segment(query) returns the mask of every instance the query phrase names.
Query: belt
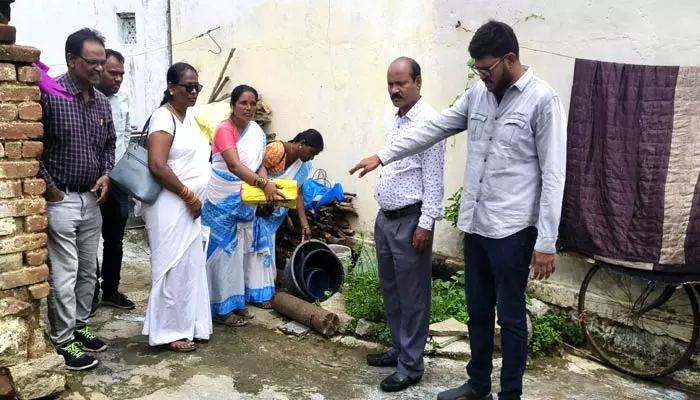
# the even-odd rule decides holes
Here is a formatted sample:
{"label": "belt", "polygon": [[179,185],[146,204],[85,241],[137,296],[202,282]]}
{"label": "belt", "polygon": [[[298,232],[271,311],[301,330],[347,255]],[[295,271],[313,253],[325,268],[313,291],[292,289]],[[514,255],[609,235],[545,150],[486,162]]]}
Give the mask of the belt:
{"label": "belt", "polygon": [[422,202],[419,202],[412,205],[407,206],[396,210],[382,210],[382,212],[387,219],[393,220],[401,218],[407,216],[419,214],[421,213]]}
{"label": "belt", "polygon": [[82,193],[89,192],[92,188],[92,186],[88,185],[56,185],[57,188],[65,193]]}

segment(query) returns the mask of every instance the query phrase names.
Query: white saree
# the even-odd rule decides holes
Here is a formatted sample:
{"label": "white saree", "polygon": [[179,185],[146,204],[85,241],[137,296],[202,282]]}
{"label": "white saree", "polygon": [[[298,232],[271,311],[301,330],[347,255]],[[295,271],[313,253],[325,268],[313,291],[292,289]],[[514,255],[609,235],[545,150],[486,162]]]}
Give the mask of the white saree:
{"label": "white saree", "polygon": [[[209,339],[212,329],[204,252],[201,239],[202,226],[200,220],[191,217],[183,200],[164,188],[155,203],[143,206],[151,253],[152,286],[142,334],[149,336],[149,344],[154,347],[182,339]],[[168,165],[183,184],[190,188],[203,202],[209,177],[209,162],[210,147],[201,133],[186,120],[184,124],[175,118],[176,130],[169,156]],[[174,129],[172,114],[165,108],[161,107],[152,114],[149,133],[160,131],[172,134]]]}

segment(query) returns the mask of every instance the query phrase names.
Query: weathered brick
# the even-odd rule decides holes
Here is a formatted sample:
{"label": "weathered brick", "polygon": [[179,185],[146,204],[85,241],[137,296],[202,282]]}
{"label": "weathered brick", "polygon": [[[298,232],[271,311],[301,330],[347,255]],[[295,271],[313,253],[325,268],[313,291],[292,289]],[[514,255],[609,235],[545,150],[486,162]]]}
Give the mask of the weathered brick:
{"label": "weathered brick", "polygon": [[13,298],[24,301],[28,302],[32,300],[26,285],[25,286],[17,287],[13,289],[5,290],[0,290],[0,298]]}
{"label": "weathered brick", "polygon": [[43,325],[32,330],[29,335],[28,346],[28,359],[34,359],[41,358],[49,354],[55,353],[54,347],[47,333],[46,327]]}
{"label": "weathered brick", "polygon": [[0,27],[0,43],[7,44],[11,45],[15,43],[16,39],[16,29],[13,25],[3,24]]}
{"label": "weathered brick", "polygon": [[41,121],[42,117],[42,107],[40,103],[34,102],[24,102],[17,105],[18,116],[21,120],[34,121]]}
{"label": "weathered brick", "polygon": [[[0,162],[0,179],[11,179],[20,178],[35,177],[38,171],[39,163],[35,160],[30,161],[6,161]],[[20,158],[21,156],[21,149],[20,151]],[[6,152],[7,154],[7,147]]]}
{"label": "weathered brick", "polygon": [[31,304],[24,301],[19,300],[12,298],[5,298],[0,300],[0,318],[11,316],[25,316],[30,312],[32,308]]}
{"label": "weathered brick", "polygon": [[14,234],[17,230],[17,224],[14,218],[10,217],[6,217],[8,218],[0,218],[0,236],[6,236]]}
{"label": "weathered brick", "polygon": [[40,139],[43,135],[43,124],[39,122],[22,122],[8,123],[0,123],[0,140],[11,140],[34,139]]}
{"label": "weathered brick", "polygon": [[22,286],[26,286],[46,281],[49,275],[49,268],[45,265],[34,267],[29,267],[16,271],[0,274],[0,290],[10,289]]}
{"label": "weathered brick", "polygon": [[0,372],[0,398],[4,398],[13,399],[17,397],[14,391],[11,379],[6,375],[2,372]]}
{"label": "weathered brick", "polygon": [[9,159],[21,159],[22,157],[22,143],[20,142],[6,142],[5,145],[5,157]]}
{"label": "weathered brick", "polygon": [[33,63],[39,61],[40,57],[40,51],[35,48],[27,46],[13,45],[0,45],[0,61],[4,61],[28,63]]}
{"label": "weathered brick", "polygon": [[36,284],[28,287],[28,289],[33,299],[39,300],[47,297],[49,292],[49,285],[46,281],[42,283]]}
{"label": "weathered brick", "polygon": [[41,80],[41,71],[39,68],[31,66],[22,66],[17,68],[17,80],[22,82],[33,83],[37,82]]}
{"label": "weathered brick", "polygon": [[28,251],[24,253],[24,258],[27,265],[32,266],[37,266],[45,263],[48,257],[48,252],[47,248],[42,248],[36,250]]}
{"label": "weathered brick", "polygon": [[[14,254],[0,255],[0,273],[8,272],[17,270],[23,268],[23,259],[21,253],[12,253]],[[45,262],[45,259],[33,265],[40,265]],[[38,257],[37,259],[34,261],[38,261]]]}
{"label": "weathered brick", "polygon": [[43,151],[43,143],[38,141],[29,141],[23,142],[22,153],[22,158],[30,158],[35,159],[41,155]]}
{"label": "weathered brick", "polygon": [[[8,317],[3,319],[0,325],[0,336],[2,339],[2,344],[0,347],[0,366],[6,367],[23,363],[27,361],[27,340],[28,332],[25,319],[21,317]],[[13,376],[13,380],[16,386],[16,382]]]}
{"label": "weathered brick", "polygon": [[5,85],[0,86],[0,101],[39,101],[41,97],[40,89],[36,86]]}
{"label": "weathered brick", "polygon": [[[7,367],[8,373],[12,378],[17,396],[21,399],[27,399],[50,398],[66,389],[66,373],[62,370],[65,362],[63,357],[53,352],[43,357]],[[30,331],[25,334],[28,336],[32,333]]]}
{"label": "weathered brick", "polygon": [[0,181],[0,199],[13,198],[18,197],[22,195],[22,186],[20,181]]}
{"label": "weathered brick", "polygon": [[0,63],[0,81],[16,81],[17,79],[16,68],[14,64],[8,63]]}
{"label": "weathered brick", "polygon": [[8,122],[16,120],[18,116],[18,108],[16,104],[10,103],[0,103],[0,122]]}
{"label": "weathered brick", "polygon": [[28,195],[37,196],[43,195],[46,190],[46,185],[44,180],[40,179],[28,179],[23,182],[23,190],[24,194]]}
{"label": "weathered brick", "polygon": [[46,209],[46,201],[42,198],[22,198],[24,199],[6,200],[0,201],[0,218],[11,217],[20,217],[40,214],[44,214]]}
{"label": "weathered brick", "polygon": [[48,225],[48,221],[46,216],[42,215],[34,215],[32,216],[28,216],[25,221],[24,228],[26,232],[42,232],[46,229]]}

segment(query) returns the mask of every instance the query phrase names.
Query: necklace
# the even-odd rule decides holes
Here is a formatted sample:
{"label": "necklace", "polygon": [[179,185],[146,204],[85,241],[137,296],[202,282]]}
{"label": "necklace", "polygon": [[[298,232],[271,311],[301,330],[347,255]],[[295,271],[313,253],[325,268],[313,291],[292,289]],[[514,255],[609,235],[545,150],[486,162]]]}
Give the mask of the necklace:
{"label": "necklace", "polygon": [[181,122],[184,121],[184,115],[181,114],[178,110],[174,108],[171,103],[167,103],[166,105],[166,109],[167,107]]}

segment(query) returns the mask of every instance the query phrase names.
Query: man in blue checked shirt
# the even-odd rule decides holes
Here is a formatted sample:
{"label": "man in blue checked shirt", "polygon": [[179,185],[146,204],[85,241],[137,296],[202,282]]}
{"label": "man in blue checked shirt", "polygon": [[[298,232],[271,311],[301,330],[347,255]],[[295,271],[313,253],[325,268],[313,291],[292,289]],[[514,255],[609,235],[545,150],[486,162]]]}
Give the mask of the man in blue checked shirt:
{"label": "man in blue checked shirt", "polygon": [[68,72],[55,80],[73,96],[72,100],[46,94],[42,95],[44,133],[43,138],[44,150],[39,159],[40,166],[38,176],[46,182],[45,198],[47,202],[49,260],[50,264],[48,311],[50,336],[60,354],[64,357],[66,369],[83,370],[95,367],[99,362],[84,352],[103,352],[108,346],[95,335],[87,324],[96,282],[96,261],[102,223],[99,206],[107,198],[109,187],[108,174],[114,165],[115,149],[115,132],[109,100],[93,87],[100,83],[100,76],[106,62],[104,39],[97,31],[85,28],[70,35],[67,39],[65,49]]}

